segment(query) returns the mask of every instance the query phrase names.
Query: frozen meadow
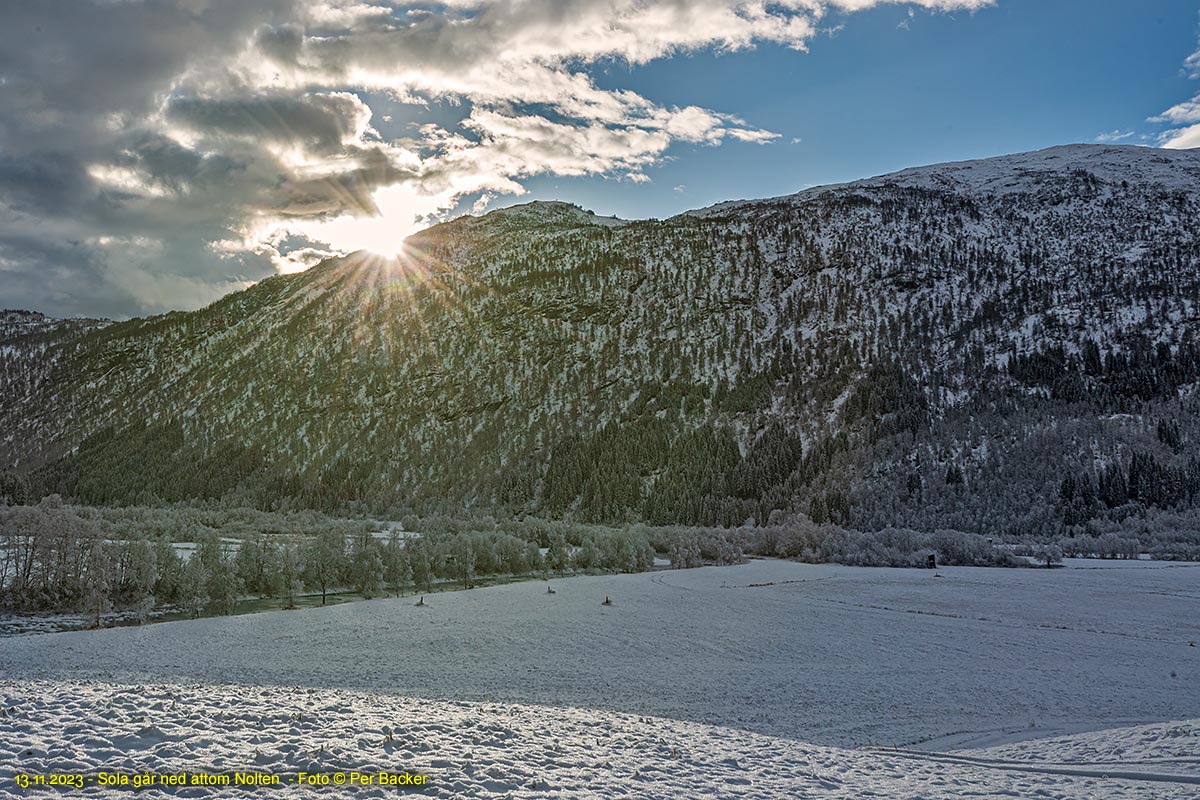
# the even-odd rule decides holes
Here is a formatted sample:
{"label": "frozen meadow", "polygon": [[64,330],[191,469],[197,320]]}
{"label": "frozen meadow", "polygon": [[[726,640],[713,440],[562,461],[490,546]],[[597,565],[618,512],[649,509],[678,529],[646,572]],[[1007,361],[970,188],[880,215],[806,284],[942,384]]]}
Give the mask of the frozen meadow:
{"label": "frozen meadow", "polygon": [[14,791],[8,774],[21,770],[195,770],[410,769],[430,774],[426,797],[569,797],[1194,797],[1200,790],[1200,721],[1200,670],[1200,566],[1149,562],[1070,562],[1065,569],[888,570],[756,560],[743,566],[553,580],[554,595],[539,581],[435,595],[419,608],[412,598],[384,599],[300,612],[282,612],[0,640],[0,764],[0,791]]}
{"label": "frozen meadow", "polygon": [[[352,788],[363,797],[512,798],[860,798],[1047,797],[1084,800],[1103,797],[1167,800],[1193,798],[1200,785],[1195,748],[1200,741],[1200,725],[1180,723],[1077,736],[1032,749],[939,754],[910,750],[836,748],[727,728],[613,712],[516,704],[431,701],[342,690],[188,685],[125,686],[91,683],[0,683],[0,695],[8,711],[0,756],[10,772],[230,773],[236,771],[279,775],[398,772],[428,775],[431,783],[418,790],[367,785]],[[277,790],[250,787],[139,789],[134,796],[211,796],[214,792],[264,796],[336,796],[351,787],[284,784]],[[130,790],[109,788],[113,796],[130,796]]]}

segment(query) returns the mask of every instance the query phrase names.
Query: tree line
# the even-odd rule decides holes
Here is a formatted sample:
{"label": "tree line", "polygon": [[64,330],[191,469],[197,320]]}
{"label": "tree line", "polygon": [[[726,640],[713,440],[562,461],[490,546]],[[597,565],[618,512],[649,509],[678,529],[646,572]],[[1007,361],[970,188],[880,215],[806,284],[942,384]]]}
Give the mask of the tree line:
{"label": "tree line", "polygon": [[368,524],[333,524],[315,533],[273,535],[251,530],[234,539],[210,528],[193,533],[194,542],[134,529],[121,536],[106,531],[102,515],[95,509],[66,505],[53,494],[35,506],[0,506],[0,605],[17,611],[81,611],[95,625],[113,609],[132,610],[144,619],[155,609],[174,609],[194,616],[232,613],[243,597],[277,598],[290,608],[302,592],[320,594],[323,605],[332,592],[351,591],[364,597],[432,590],[438,582],[454,582],[468,589],[483,575],[535,576],[585,571],[635,572],[651,569],[656,554],[646,531],[635,529],[589,531],[571,543],[561,527],[530,524],[526,538],[493,527],[489,530],[458,530],[433,518],[422,533],[404,531],[372,532]]}
{"label": "tree line", "polygon": [[[652,569],[660,555],[674,568],[735,564],[756,556],[861,566],[920,567],[932,554],[940,565],[1019,566],[1031,560],[1051,565],[1067,557],[1134,558],[1147,552],[1157,558],[1200,558],[1200,510],[1148,509],[1116,519],[1097,518],[1053,536],[993,537],[947,529],[920,531],[898,526],[872,531],[854,530],[799,514],[775,511],[761,524],[730,526],[633,525],[613,527],[537,518],[410,516],[384,530],[367,520],[340,520],[304,515],[274,515],[247,509],[100,509],[68,505],[52,495],[35,506],[0,506],[0,606],[16,612],[82,612],[92,624],[99,624],[110,611],[130,612],[141,619],[166,611],[196,616],[233,613],[245,598],[272,598],[292,607],[304,592],[325,603],[333,593],[354,593],[366,598],[432,591],[439,585],[471,587],[489,576],[538,577],[595,572],[638,572]],[[1081,483],[1064,480],[1060,493],[1078,499]]]}

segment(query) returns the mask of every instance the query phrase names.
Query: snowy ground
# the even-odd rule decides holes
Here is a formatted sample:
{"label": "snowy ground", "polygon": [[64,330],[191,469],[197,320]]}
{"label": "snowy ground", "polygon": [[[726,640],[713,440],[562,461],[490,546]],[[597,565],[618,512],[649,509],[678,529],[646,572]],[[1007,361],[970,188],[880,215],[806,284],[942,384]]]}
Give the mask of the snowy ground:
{"label": "snowy ground", "polygon": [[[326,746],[326,766],[426,769],[432,776],[428,796],[596,796],[915,797],[1196,797],[1197,723],[1171,722],[1200,716],[1200,565],[1086,562],[1055,570],[945,569],[938,571],[862,569],[759,560],[743,566],[553,581],[555,595],[535,581],[432,596],[426,606],[386,599],[299,612],[280,612],[0,640],[0,694],[33,717],[0,715],[0,764],[51,764],[73,753],[80,769],[247,768],[267,757],[266,770],[303,769],[303,750]],[[293,732],[278,709],[310,703],[323,710]],[[380,743],[385,724],[404,733],[406,745]],[[160,689],[123,691],[105,684],[143,684]],[[496,730],[481,728],[492,713]]]}
{"label": "snowy ground", "polygon": [[[283,788],[141,788],[136,796],[208,796],[214,794],[334,796],[344,789],[293,783],[302,772],[335,777],[384,772],[426,775],[429,783],[416,791],[373,785],[355,787],[358,796],[393,797],[408,793],[437,798],[866,798],[1048,797],[1061,798],[1191,798],[1200,787],[1194,759],[1178,757],[1200,743],[1200,722],[1143,728],[1123,738],[1120,732],[1077,737],[1062,745],[1017,753],[1018,761],[987,750],[962,755],[882,750],[845,750],[724,728],[610,712],[495,703],[479,704],[427,701],[350,691],[221,686],[124,686],[60,683],[0,683],[0,700],[5,710],[0,756],[7,788],[18,774],[87,774],[86,794],[128,795],[130,791],[97,786],[97,773],[214,774],[249,772],[278,775]],[[1120,772],[1097,766],[1091,756],[1125,740]]]}
{"label": "snowy ground", "polygon": [[[46,613],[44,614],[0,614],[0,638],[15,636],[35,635],[74,630],[82,630],[90,628],[93,621],[88,615],[81,613]],[[137,623],[138,616],[136,612],[110,612],[102,615],[102,625],[109,626]],[[162,616],[165,612],[160,611],[148,616]]]}

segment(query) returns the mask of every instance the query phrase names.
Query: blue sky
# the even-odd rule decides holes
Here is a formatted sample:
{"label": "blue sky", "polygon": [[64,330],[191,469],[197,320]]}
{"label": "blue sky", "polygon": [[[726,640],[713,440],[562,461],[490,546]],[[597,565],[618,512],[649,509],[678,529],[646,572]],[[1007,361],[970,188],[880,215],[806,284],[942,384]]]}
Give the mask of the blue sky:
{"label": "blue sky", "polygon": [[917,165],[1011,153],[1108,137],[1123,143],[1200,148],[1200,0],[260,0],[244,2],[57,0],[52,3],[7,3],[0,14],[0,307],[34,308],[55,314],[123,317],[200,306],[274,273],[305,270],[326,257],[359,249],[396,254],[411,231],[450,216],[538,199],[557,199],[628,218],[662,217],[729,199],[773,196]]}
{"label": "blue sky", "polygon": [[1104,134],[1131,132],[1120,144],[1153,144],[1168,125],[1146,121],[1200,91],[1183,69],[1184,59],[1197,50],[1200,4],[1192,0],[1001,0],[995,6],[976,11],[933,14],[887,6],[841,17],[838,31],[814,39],[805,53],[768,43],[748,52],[687,54],[634,69],[615,65],[595,71],[601,85],[629,87],[661,102],[694,103],[737,114],[749,123],[782,134],[772,144],[675,145],[668,163],[649,170],[650,184],[633,184],[616,180],[540,176],[527,181],[529,197],[500,199],[493,207],[534,199],[562,199],[607,214],[634,217],[661,217],[724,200],[788,194],[809,186],[847,181],[918,165],[1020,152],[1066,143],[1091,142]]}

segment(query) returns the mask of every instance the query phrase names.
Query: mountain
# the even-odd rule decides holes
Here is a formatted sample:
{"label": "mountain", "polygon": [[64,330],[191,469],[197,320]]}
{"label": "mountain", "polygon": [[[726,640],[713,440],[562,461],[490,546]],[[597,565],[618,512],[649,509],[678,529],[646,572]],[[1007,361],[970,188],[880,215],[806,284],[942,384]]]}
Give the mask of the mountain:
{"label": "mountain", "polygon": [[212,499],[234,504],[379,513],[464,508],[601,520],[733,524],[791,511],[863,529],[895,525],[999,533],[1056,531],[1065,526],[1123,520],[1143,509],[1190,509],[1200,490],[1197,310],[1200,266],[1200,152],[1074,144],[1033,153],[922,168],[772,199],[726,203],[660,221],[605,218],[563,203],[534,203],[440,224],[407,239],[405,253],[392,261],[361,252],[330,260],[300,274],[273,277],[200,310],[109,324],[36,321],[33,336],[6,315],[0,343],[0,460],[10,491],[33,498],[52,491],[98,505]]}

